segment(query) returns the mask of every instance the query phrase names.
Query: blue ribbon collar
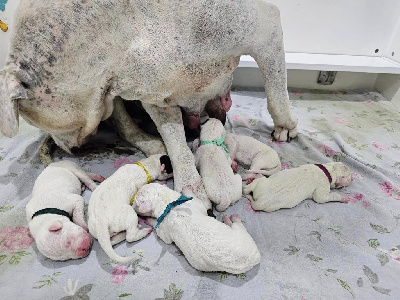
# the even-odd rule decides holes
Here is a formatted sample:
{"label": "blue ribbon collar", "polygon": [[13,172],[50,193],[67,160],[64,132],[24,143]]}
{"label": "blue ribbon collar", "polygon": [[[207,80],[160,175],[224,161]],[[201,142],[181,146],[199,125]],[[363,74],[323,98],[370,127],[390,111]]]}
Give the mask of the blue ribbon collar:
{"label": "blue ribbon collar", "polygon": [[215,144],[215,145],[223,147],[223,148],[226,152],[227,153],[229,154],[230,153],[228,149],[224,143],[224,141],[226,137],[226,135],[223,135],[222,137],[214,141],[201,141],[201,145],[211,144]]}
{"label": "blue ribbon collar", "polygon": [[181,195],[178,199],[168,204],[163,213],[157,220],[157,224],[155,227],[155,229],[159,228],[160,225],[163,220],[166,216],[172,209],[173,208],[186,202],[194,198],[192,197],[186,197],[183,195]]}

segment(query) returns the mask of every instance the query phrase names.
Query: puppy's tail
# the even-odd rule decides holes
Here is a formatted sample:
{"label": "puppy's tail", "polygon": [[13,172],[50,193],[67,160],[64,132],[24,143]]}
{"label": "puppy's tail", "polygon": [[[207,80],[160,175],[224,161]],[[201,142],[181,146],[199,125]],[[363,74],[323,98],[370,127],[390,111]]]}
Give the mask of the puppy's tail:
{"label": "puppy's tail", "polygon": [[98,222],[97,237],[99,243],[104,251],[108,256],[110,259],[116,262],[124,264],[124,263],[128,263],[133,261],[137,258],[135,257],[124,257],[117,254],[114,250],[112,246],[108,228],[107,224],[100,222]]}
{"label": "puppy's tail", "polygon": [[277,172],[281,170],[281,165],[277,165],[276,167],[269,170],[248,170],[246,173],[260,174],[266,176],[270,176]]}

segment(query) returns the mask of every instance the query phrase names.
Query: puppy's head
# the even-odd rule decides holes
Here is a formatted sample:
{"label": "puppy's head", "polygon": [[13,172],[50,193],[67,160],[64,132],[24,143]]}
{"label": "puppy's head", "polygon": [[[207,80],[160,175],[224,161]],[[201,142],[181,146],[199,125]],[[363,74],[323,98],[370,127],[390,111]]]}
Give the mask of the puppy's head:
{"label": "puppy's head", "polygon": [[43,226],[35,238],[36,243],[39,250],[43,255],[53,260],[63,261],[65,260],[82,258],[88,255],[90,251],[92,243],[91,237],[84,229],[65,218],[51,221]]}
{"label": "puppy's head", "polygon": [[351,183],[352,179],[352,175],[351,171],[347,166],[340,162],[336,162],[332,163],[328,163],[327,165],[331,166],[332,170],[331,174],[332,178],[332,180],[331,187],[335,188],[339,188],[347,186]]}
{"label": "puppy's head", "polygon": [[140,188],[137,193],[133,205],[134,210],[141,216],[148,216],[157,217],[162,214],[165,208],[169,203],[171,191],[177,193],[171,190],[167,186],[156,183],[150,183]]}
{"label": "puppy's head", "polygon": [[227,133],[223,125],[220,120],[214,118],[210,118],[201,127],[200,138],[201,141],[212,141],[216,140],[220,138]]}

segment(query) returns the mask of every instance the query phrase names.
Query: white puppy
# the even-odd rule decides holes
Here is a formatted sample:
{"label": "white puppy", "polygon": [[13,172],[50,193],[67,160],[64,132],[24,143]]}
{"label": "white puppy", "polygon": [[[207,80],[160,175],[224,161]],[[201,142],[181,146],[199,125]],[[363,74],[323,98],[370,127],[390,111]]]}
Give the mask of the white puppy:
{"label": "white puppy", "polygon": [[351,171],[347,166],[339,162],[334,162],[321,165],[319,164],[315,165],[311,164],[304,165],[297,168],[290,169],[286,169],[274,174],[268,178],[264,177],[256,179],[243,188],[243,192],[251,201],[252,208],[256,210],[261,210],[269,212],[285,208],[291,208],[297,205],[305,199],[310,198],[319,203],[324,203],[332,201],[345,201],[345,197],[335,192],[330,192],[330,188],[338,188],[348,186],[352,180]]}
{"label": "white puppy", "polygon": [[59,162],[51,163],[38,177],[33,187],[32,198],[26,206],[26,214],[30,231],[36,242],[38,250],[45,256],[53,260],[65,260],[86,257],[89,253],[92,241],[89,234],[87,233],[88,227],[84,219],[84,201],[81,195],[82,186],[81,181],[93,191],[97,186],[92,179],[99,181],[105,180],[102,176],[91,173],[87,173],[74,163],[69,161]]}
{"label": "white puppy", "polygon": [[228,133],[224,142],[230,153],[230,156],[232,160],[232,168],[236,173],[238,168],[237,162],[249,168],[245,175],[241,176],[244,180],[248,179],[252,177],[260,177],[263,175],[269,176],[281,170],[281,163],[278,155],[276,151],[267,145],[251,137],[247,136],[239,135]]}
{"label": "white puppy", "polygon": [[111,260],[121,263],[131,262],[135,257],[123,257],[119,255],[113,250],[112,246],[126,239],[129,242],[137,241],[149,234],[153,230],[150,228],[138,229],[138,218],[136,213],[131,206],[135,198],[135,195],[139,188],[155,179],[164,180],[171,176],[172,168],[168,155],[157,154],[140,161],[141,167],[138,163],[124,165],[102,183],[91,196],[88,209],[88,223],[90,232],[99,242],[101,246]]}
{"label": "white puppy", "polygon": [[218,119],[211,118],[201,127],[200,138],[200,145],[195,154],[195,162],[201,176],[206,191],[209,198],[213,203],[217,204],[216,209],[219,211],[223,211],[230,205],[238,201],[242,196],[242,179],[239,174],[234,174],[231,167],[231,161],[228,151],[224,145],[222,140],[225,135],[225,130],[222,124]]}
{"label": "white puppy", "polygon": [[[159,226],[156,230],[157,235],[167,244],[175,243],[183,253],[191,266],[200,271],[221,271],[237,274],[243,273],[249,270],[260,262],[260,254],[257,246],[241,221],[238,215],[232,215],[230,220],[225,214],[222,223],[211,217],[207,217],[207,211],[201,200],[195,197],[191,191],[184,190],[185,195],[194,198],[172,208],[165,216],[166,207],[176,200],[180,199],[181,194],[159,184],[153,183],[144,186],[138,191],[134,205],[135,210],[141,214],[153,217],[158,219]],[[157,224],[156,219],[148,219],[147,223],[153,226]],[[164,215],[162,222],[160,216]]]}

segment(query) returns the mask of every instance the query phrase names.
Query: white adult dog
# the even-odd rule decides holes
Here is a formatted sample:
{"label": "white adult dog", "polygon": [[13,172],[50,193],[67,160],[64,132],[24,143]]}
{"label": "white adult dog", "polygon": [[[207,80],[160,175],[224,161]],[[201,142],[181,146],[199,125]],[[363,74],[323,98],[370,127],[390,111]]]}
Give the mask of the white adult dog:
{"label": "white adult dog", "polygon": [[[200,199],[196,198],[190,190],[184,189],[185,195],[194,198],[172,209],[168,214],[164,214],[166,207],[183,195],[160,184],[153,183],[144,186],[138,191],[134,205],[135,210],[140,214],[154,217],[160,220],[160,216],[164,215],[163,221],[158,222],[160,227],[156,229],[157,235],[167,244],[175,243],[183,253],[191,266],[198,270],[210,272],[215,271],[222,271],[237,274],[243,273],[249,270],[260,262],[260,253],[255,243],[238,216],[233,214],[230,219],[225,214],[223,218],[224,224],[207,215],[206,209]],[[147,222],[149,225],[156,226],[157,220],[149,218]]]}
{"label": "white adult dog", "polygon": [[242,196],[242,179],[240,175],[234,174],[231,165],[231,160],[227,149],[223,145],[222,140],[226,133],[222,123],[218,119],[210,118],[205,124],[201,126],[200,139],[200,145],[195,154],[195,162],[200,174],[208,197],[213,203],[217,204],[216,208],[219,212],[225,210],[228,206],[237,202]]}
{"label": "white adult dog", "polygon": [[93,179],[99,181],[105,180],[102,176],[91,173],[87,173],[76,164],[70,161],[63,161],[50,164],[38,177],[33,187],[32,198],[26,206],[26,214],[30,231],[36,242],[38,250],[45,256],[53,260],[65,260],[85,257],[89,254],[92,242],[91,236],[87,233],[88,227],[84,218],[84,200],[81,195],[81,181],[93,191],[97,186]]}
{"label": "white adult dog", "polygon": [[139,188],[155,179],[162,180],[171,177],[172,169],[168,156],[164,155],[156,154],[137,163],[124,165],[102,183],[91,196],[88,209],[88,217],[89,231],[99,242],[101,246],[108,256],[114,261],[121,263],[126,263],[132,261],[135,257],[123,257],[119,255],[113,250],[112,246],[126,239],[129,242],[140,240],[149,234],[153,230],[149,228],[138,229],[138,217],[131,205]]}
{"label": "white adult dog", "polygon": [[278,155],[276,151],[267,145],[251,137],[229,133],[226,136],[224,143],[229,150],[232,161],[232,168],[236,173],[238,168],[237,162],[249,168],[241,178],[245,180],[254,177],[260,177],[263,175],[269,176],[281,170],[281,163]]}
{"label": "white adult dog", "polygon": [[[312,198],[315,202],[324,203],[334,201],[340,201],[345,202],[346,197],[334,192],[330,192],[330,188],[338,188],[348,186],[352,180],[351,170],[343,163],[337,162],[318,165],[309,164],[291,169],[286,169],[274,174],[268,178],[265,177],[257,178],[243,188],[243,194],[251,200],[252,209],[270,212],[278,210],[282,208],[291,208],[308,198]],[[250,193],[254,194],[251,197]]]}

